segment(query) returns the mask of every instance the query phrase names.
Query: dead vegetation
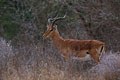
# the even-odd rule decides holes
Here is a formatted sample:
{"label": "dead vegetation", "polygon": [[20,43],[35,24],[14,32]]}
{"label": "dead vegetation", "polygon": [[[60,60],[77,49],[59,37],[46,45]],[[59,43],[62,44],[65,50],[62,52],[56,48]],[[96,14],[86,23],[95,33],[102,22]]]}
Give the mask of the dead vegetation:
{"label": "dead vegetation", "polygon": [[[119,15],[120,9],[120,0],[0,0],[0,80],[120,80],[120,27],[119,29],[120,23],[120,13]],[[63,15],[67,10],[68,13],[65,20],[61,21],[57,23],[60,34],[65,38],[82,39],[96,39],[105,42],[107,51],[102,57],[100,64],[96,65],[93,60],[89,61],[85,61],[85,62],[77,60],[71,60],[65,63],[63,59],[60,55],[57,49],[53,46],[51,42],[44,40],[43,41],[42,35],[46,27],[48,17],[54,16],[54,14],[58,9],[59,13],[59,15]]]}
{"label": "dead vegetation", "polygon": [[45,54],[43,48],[35,45],[32,45],[28,47],[27,45],[16,50],[9,44],[11,43],[5,43],[7,42],[3,39],[0,39],[0,76],[0,80],[119,80],[120,78],[120,53],[118,52],[107,52],[104,54],[103,55],[100,64],[96,65],[93,61],[88,61],[84,62],[76,60],[72,60],[68,62],[69,64],[70,65],[66,65],[67,63],[63,61],[63,60],[56,51],[56,52],[51,51],[52,47],[49,48],[48,51],[49,52],[45,51]]}

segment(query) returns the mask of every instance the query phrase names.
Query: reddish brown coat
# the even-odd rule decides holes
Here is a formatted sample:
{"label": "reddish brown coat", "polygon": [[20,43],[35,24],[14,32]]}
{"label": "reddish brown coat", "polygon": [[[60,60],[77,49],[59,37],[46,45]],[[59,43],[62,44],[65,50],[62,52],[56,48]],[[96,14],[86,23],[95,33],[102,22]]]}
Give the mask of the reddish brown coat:
{"label": "reddish brown coat", "polygon": [[83,58],[87,55],[89,54],[95,61],[95,62],[99,63],[100,61],[100,57],[102,52],[103,53],[105,45],[105,43],[98,40],[85,40],[69,39],[65,39],[61,37],[57,29],[57,26],[50,27],[52,26],[48,25],[47,27],[47,31],[44,33],[43,37],[46,38],[51,38],[51,39],[55,45],[59,50],[64,58],[67,59],[71,56],[80,57],[78,58]]}

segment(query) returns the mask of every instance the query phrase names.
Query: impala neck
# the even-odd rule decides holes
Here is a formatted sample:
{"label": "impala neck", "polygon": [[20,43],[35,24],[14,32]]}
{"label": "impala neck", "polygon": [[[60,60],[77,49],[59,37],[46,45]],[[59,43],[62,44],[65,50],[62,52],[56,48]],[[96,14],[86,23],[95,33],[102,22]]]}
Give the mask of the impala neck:
{"label": "impala neck", "polygon": [[51,38],[56,47],[60,48],[63,43],[64,39],[60,36],[59,32],[54,32],[53,36]]}

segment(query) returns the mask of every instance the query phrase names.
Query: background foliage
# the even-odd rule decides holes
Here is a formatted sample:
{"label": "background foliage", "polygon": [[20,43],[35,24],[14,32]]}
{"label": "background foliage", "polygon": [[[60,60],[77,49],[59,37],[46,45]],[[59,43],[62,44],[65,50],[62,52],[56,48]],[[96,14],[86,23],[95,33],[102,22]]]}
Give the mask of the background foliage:
{"label": "background foliage", "polygon": [[[88,74],[91,78],[91,80],[94,80],[94,75],[98,75],[98,80],[115,80],[119,79],[118,75],[120,73],[118,69],[120,69],[119,59],[120,43],[120,13],[119,15],[120,9],[120,1],[118,0],[0,0],[0,41],[1,39],[0,46],[0,59],[1,57],[0,63],[1,61],[0,68],[0,75],[2,80],[10,80],[15,78],[15,80],[21,80],[19,79],[26,80],[37,80],[35,79],[42,80],[69,80],[70,76],[72,76],[71,80],[75,80],[78,79],[83,80],[83,79],[87,80],[89,79],[84,77]],[[53,17],[57,12],[59,16],[63,16],[67,11],[67,16],[65,20],[57,22],[59,32],[64,38],[85,39],[95,39],[103,41],[106,43],[107,57],[105,54],[103,58],[102,57],[102,62],[100,65],[96,65],[92,61],[84,62],[71,60],[69,63],[73,66],[68,68],[72,69],[71,70],[72,75],[67,75],[68,72],[66,70],[66,64],[63,59],[60,55],[57,49],[53,46],[51,41],[49,40],[43,40],[42,35],[46,29],[47,21],[48,18]],[[91,75],[90,76],[91,71],[97,71]],[[116,72],[111,72],[109,75],[109,71],[114,71]],[[113,78],[109,77],[114,74]],[[22,75],[22,73],[27,75],[26,76]],[[110,66],[110,65],[114,65],[115,66]],[[83,72],[88,71],[85,73]],[[5,42],[7,41],[8,43]]]}
{"label": "background foliage", "polygon": [[102,41],[106,42],[108,50],[113,49],[114,51],[118,51],[119,50],[120,38],[119,39],[120,32],[119,34],[120,28],[120,23],[119,25],[120,17],[119,13],[120,9],[119,8],[120,4],[119,0],[103,0],[90,0],[92,1],[84,0],[73,0],[75,1],[69,0],[53,0],[49,1],[45,0],[44,1],[40,0],[10,0],[12,1],[6,0],[0,0],[0,23],[1,25],[0,30],[0,34],[1,36],[14,41],[16,43],[18,43],[13,40],[16,36],[20,36],[16,38],[19,39],[21,41],[20,35],[23,34],[21,35],[27,34],[27,36],[32,36],[36,43],[36,41],[42,40],[42,35],[46,28],[47,20],[50,17],[54,16],[56,12],[61,16],[65,14],[66,11],[68,13],[67,18],[63,21],[59,21],[57,24],[60,26],[58,27],[61,34],[63,36],[66,38],[88,39],[98,39]]}

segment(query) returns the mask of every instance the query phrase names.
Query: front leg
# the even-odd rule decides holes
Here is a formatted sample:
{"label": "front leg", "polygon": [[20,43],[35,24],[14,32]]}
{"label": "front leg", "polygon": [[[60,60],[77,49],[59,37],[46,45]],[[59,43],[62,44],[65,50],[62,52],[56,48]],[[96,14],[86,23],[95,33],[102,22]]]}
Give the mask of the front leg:
{"label": "front leg", "polygon": [[66,63],[69,59],[69,55],[68,55],[65,53],[61,54],[61,55],[63,58]]}
{"label": "front leg", "polygon": [[64,59],[64,61],[68,61],[70,57],[70,52],[66,49],[62,49],[61,51],[61,55]]}

